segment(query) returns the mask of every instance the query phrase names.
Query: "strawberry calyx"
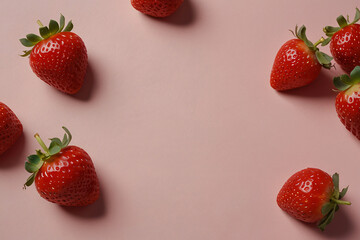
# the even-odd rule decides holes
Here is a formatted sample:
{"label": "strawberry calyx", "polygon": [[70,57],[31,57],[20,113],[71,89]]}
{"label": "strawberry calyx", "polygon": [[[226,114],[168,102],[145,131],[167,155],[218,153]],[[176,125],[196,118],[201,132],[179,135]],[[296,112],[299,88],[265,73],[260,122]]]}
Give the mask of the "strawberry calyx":
{"label": "strawberry calyx", "polygon": [[325,53],[321,52],[317,46],[320,44],[321,44],[327,39],[325,39],[322,37],[314,44],[307,38],[306,33],[306,28],[303,24],[298,30],[298,26],[295,27],[295,32],[291,30],[290,30],[293,34],[295,36],[299,39],[302,40],[309,49],[314,52],[316,57],[318,61],[324,68],[329,69],[333,66],[332,65],[331,62],[333,58]]}
{"label": "strawberry calyx", "polygon": [[322,207],[321,212],[324,217],[319,221],[318,226],[321,231],[324,231],[326,226],[331,222],[334,217],[335,212],[339,210],[339,205],[351,205],[351,202],[340,200],[344,197],[348,190],[348,187],[345,188],[344,187],[340,193],[339,188],[339,174],[335,173],[332,177],[333,182],[334,186],[334,190],[329,202],[325,203]]}
{"label": "strawberry calyx", "polygon": [[72,21],[69,21],[65,28],[65,18],[61,13],[60,15],[60,20],[59,24],[58,22],[54,20],[50,20],[49,25],[50,26],[45,26],[38,20],[37,22],[40,27],[39,30],[40,36],[31,33],[26,35],[26,38],[22,38],[19,40],[23,46],[27,47],[31,47],[31,49],[23,51],[22,57],[26,57],[27,56],[31,53],[32,49],[33,46],[42,41],[49,38],[54,35],[61,32],[70,32],[73,28],[73,26]]}
{"label": "strawberry calyx", "polygon": [[51,157],[57,154],[64,148],[68,146],[72,138],[72,136],[70,132],[67,128],[63,126],[62,128],[64,129],[65,133],[63,137],[62,141],[58,138],[50,138],[51,142],[48,148],[40,137],[38,133],[37,132],[34,136],[42,148],[44,152],[40,150],[36,150],[36,154],[31,155],[27,157],[27,162],[25,162],[25,168],[27,172],[31,173],[31,174],[24,185],[24,189],[27,187],[32,185],[38,172],[45,162],[50,161]]}
{"label": "strawberry calyx", "polygon": [[356,66],[351,72],[350,75],[344,74],[333,79],[333,83],[337,90],[342,91],[344,91],[357,84],[360,83],[360,66]]}
{"label": "strawberry calyx", "polygon": [[342,29],[359,21],[360,19],[360,11],[357,7],[354,19],[352,22],[350,22],[348,14],[346,18],[342,15],[338,16],[336,20],[339,26],[339,27],[328,26],[324,27],[323,31],[328,37],[324,42],[322,46],[323,46],[327,45],[330,41],[332,36],[337,32]]}

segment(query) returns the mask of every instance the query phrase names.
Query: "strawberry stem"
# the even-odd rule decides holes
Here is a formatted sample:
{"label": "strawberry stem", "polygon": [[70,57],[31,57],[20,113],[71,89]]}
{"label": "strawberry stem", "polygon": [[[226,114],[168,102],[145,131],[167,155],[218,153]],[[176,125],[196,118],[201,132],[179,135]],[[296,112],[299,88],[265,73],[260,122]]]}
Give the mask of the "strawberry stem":
{"label": "strawberry stem", "polygon": [[37,19],[37,23],[40,27],[44,27],[44,26],[39,19],[38,21]]}
{"label": "strawberry stem", "polygon": [[332,201],[340,205],[340,204],[345,205],[351,205],[351,202],[341,200],[333,198],[331,198],[331,202]]}
{"label": "strawberry stem", "polygon": [[38,133],[37,133],[33,136],[35,137],[37,141],[43,149],[47,154],[48,155],[50,155],[49,149],[47,148],[45,144],[40,137]]}
{"label": "strawberry stem", "polygon": [[316,47],[320,44],[326,40],[322,37],[313,45]]}

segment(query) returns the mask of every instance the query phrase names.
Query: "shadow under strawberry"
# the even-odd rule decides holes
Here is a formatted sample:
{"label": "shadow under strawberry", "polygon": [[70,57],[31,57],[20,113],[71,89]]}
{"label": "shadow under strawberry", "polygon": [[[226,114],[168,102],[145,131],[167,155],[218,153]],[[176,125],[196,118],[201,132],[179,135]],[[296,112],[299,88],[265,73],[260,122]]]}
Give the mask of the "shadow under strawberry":
{"label": "shadow under strawberry", "polygon": [[98,173],[98,177],[100,181],[100,193],[99,197],[93,204],[82,207],[73,207],[63,206],[59,205],[59,207],[67,213],[80,218],[91,219],[96,218],[100,218],[105,216],[107,212],[106,201],[106,193],[100,177]]}
{"label": "shadow under strawberry", "polygon": [[314,233],[326,238],[331,239],[341,239],[352,235],[355,229],[355,225],[354,225],[352,220],[348,214],[347,209],[342,207],[341,211],[336,212],[336,216],[332,221],[331,223],[324,231],[320,231],[319,229],[315,224],[303,222],[293,218],[287,214],[284,213],[284,216],[288,218],[288,221],[291,221],[295,224],[293,225],[302,224],[299,226],[303,226],[305,230],[313,231]]}
{"label": "shadow under strawberry", "polygon": [[169,16],[164,18],[157,18],[146,15],[144,16],[150,18],[151,18],[158,21],[163,22],[170,24],[177,25],[181,26],[190,25],[195,22],[196,16],[196,12],[194,6],[191,1],[192,0],[184,0],[182,4],[176,12]]}
{"label": "shadow under strawberry", "polygon": [[325,232],[324,230],[324,235],[325,235],[329,238],[340,239],[338,238],[349,236],[355,230],[355,226],[353,222],[348,214],[346,209],[343,209],[337,213],[337,217],[333,220],[331,228],[330,226]]}
{"label": "shadow under strawberry", "polygon": [[335,89],[332,83],[332,81],[334,73],[330,72],[327,70],[322,70],[319,75],[315,81],[308,85],[303,87],[290,90],[284,91],[279,92],[279,94],[284,95],[289,95],[302,97],[323,98],[330,98],[335,99],[335,98],[337,94],[333,89]]}
{"label": "shadow under strawberry", "polygon": [[98,87],[96,83],[96,75],[92,66],[90,62],[89,61],[87,68],[87,70],[83,86],[82,87],[76,94],[72,95],[69,95],[75,98],[83,101],[87,101],[90,100],[93,95],[96,88]]}
{"label": "shadow under strawberry", "polygon": [[301,222],[305,225],[318,234],[322,236],[326,236],[326,238],[333,239],[338,239],[347,237],[353,235],[354,229],[355,231],[355,226],[347,211],[349,211],[345,208],[340,209],[342,210],[336,213],[336,216],[331,223],[325,230],[324,232],[319,231],[319,229],[315,227],[317,226]]}
{"label": "shadow under strawberry", "polygon": [[23,159],[24,159],[25,154],[26,155],[24,151],[25,149],[25,144],[26,144],[24,132],[22,134],[17,140],[14,145],[0,156],[0,169],[4,168],[9,168],[14,167],[18,165],[23,165],[24,163]]}

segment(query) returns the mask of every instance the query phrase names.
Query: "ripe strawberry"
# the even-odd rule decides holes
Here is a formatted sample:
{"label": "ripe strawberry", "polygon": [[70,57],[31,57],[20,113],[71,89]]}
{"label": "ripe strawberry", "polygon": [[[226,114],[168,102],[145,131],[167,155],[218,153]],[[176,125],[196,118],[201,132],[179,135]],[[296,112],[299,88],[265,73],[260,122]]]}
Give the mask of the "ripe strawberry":
{"label": "ripe strawberry", "polygon": [[360,12],[358,8],[356,8],[356,14],[353,23],[345,19],[342,15],[337,18],[337,21],[340,27],[325,26],[324,31],[329,38],[325,41],[330,43],[330,49],[331,53],[334,58],[335,62],[339,64],[342,69],[349,74],[353,70],[355,66],[360,65],[360,25],[355,23],[360,19]]}
{"label": "ripe strawberry", "polygon": [[295,218],[302,221],[310,223],[318,222],[318,227],[323,231],[328,224],[332,221],[334,214],[339,208],[338,204],[344,204],[349,205],[352,203],[341,200],[347,192],[348,187],[344,188],[340,193],[339,188],[339,176],[336,172],[332,178],[325,172],[319,169],[313,168],[307,168],[296,173],[289,178],[278,193],[277,202],[280,208]]}
{"label": "ripe strawberry", "polygon": [[292,89],[304,86],[309,84],[315,80],[319,74],[322,66],[328,69],[331,67],[331,62],[332,58],[324,53],[320,52],[316,46],[326,40],[322,38],[314,44],[308,40],[305,33],[307,29],[303,25],[298,31],[295,27],[295,35],[297,38],[288,41],[281,47],[276,56],[272,69],[270,83],[274,89],[280,91]]}
{"label": "ripe strawberry", "polygon": [[24,52],[23,57],[30,55],[29,62],[34,73],[42,80],[60,91],[70,94],[74,94],[79,91],[84,81],[87,65],[87,51],[83,41],[79,36],[71,32],[73,25],[71,20],[64,29],[66,19],[61,14],[60,25],[54,20],[50,20],[49,27],[43,26],[39,20],[40,29],[39,29],[41,37],[34,34],[29,34],[24,38],[20,39],[20,42],[27,47],[33,47],[32,49]]}
{"label": "ripe strawberry", "polygon": [[350,77],[345,74],[339,77],[334,78],[334,83],[335,87],[341,91],[337,96],[335,105],[338,116],[347,129],[351,132],[360,140],[360,66],[356,66],[350,74]]}
{"label": "ripe strawberry", "polygon": [[38,192],[40,196],[51,202],[66,206],[83,206],[88,205],[96,201],[99,196],[99,183],[92,160],[88,154],[82,149],[76,146],[68,146],[72,138],[70,132],[63,126],[66,133],[62,141],[58,138],[52,138],[48,149],[37,133],[34,136],[44,150],[45,154],[41,150],[37,150],[35,155],[30,155],[27,162],[25,164],[25,168],[31,175],[25,183],[24,188],[31,185],[34,181]]}
{"label": "ripe strawberry", "polygon": [[21,123],[17,117],[14,113],[8,106],[1,102],[0,103],[0,155],[2,154],[13,145],[18,138],[19,138],[23,131],[23,128]]}
{"label": "ripe strawberry", "polygon": [[183,1],[184,0],[131,0],[131,3],[134,8],[139,11],[145,14],[155,17],[166,17],[172,14],[179,8]]}

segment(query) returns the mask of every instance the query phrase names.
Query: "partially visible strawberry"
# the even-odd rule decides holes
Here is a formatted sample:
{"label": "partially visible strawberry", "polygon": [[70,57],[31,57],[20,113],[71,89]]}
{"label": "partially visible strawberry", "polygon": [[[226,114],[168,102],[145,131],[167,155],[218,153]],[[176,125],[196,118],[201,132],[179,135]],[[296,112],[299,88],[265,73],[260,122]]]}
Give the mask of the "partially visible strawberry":
{"label": "partially visible strawberry", "polygon": [[131,0],[131,3],[134,8],[139,11],[145,14],[155,17],[166,17],[172,14],[179,8],[183,1],[184,0]]}
{"label": "partially visible strawberry", "polygon": [[20,42],[27,47],[33,47],[32,49],[24,52],[23,57],[30,55],[29,62],[34,73],[42,80],[60,91],[70,94],[74,94],[79,91],[84,81],[88,62],[87,51],[83,41],[79,36],[71,32],[73,25],[71,21],[70,21],[65,28],[65,18],[61,14],[60,25],[55,21],[50,19],[49,27],[43,26],[39,20],[40,29],[39,29],[41,37],[34,34],[29,34],[24,38],[20,39]]}
{"label": "partially visible strawberry", "polygon": [[15,114],[8,106],[1,102],[0,103],[0,155],[2,154],[13,145],[18,138],[19,138],[23,131],[23,127],[21,123]]}
{"label": "partially visible strawberry", "polygon": [[340,27],[325,26],[324,31],[329,38],[325,41],[328,42],[331,40],[330,45],[330,49],[331,53],[334,58],[335,62],[339,64],[340,66],[345,72],[350,73],[354,68],[356,66],[360,65],[360,25],[355,23],[360,20],[360,12],[358,8],[356,8],[356,14],[354,20],[350,23],[349,18],[345,19],[345,17],[341,15],[336,19]]}
{"label": "partially visible strawberry", "polygon": [[360,66],[356,66],[350,74],[349,76],[345,74],[339,77],[334,78],[334,84],[337,89],[342,91],[337,95],[335,105],[338,116],[347,129],[360,140]]}
{"label": "partially visible strawberry", "polygon": [[52,138],[49,148],[44,143],[37,133],[35,137],[45,152],[41,152],[41,150],[37,150],[35,155],[30,155],[27,162],[25,164],[25,168],[31,175],[26,182],[24,187],[29,186],[35,181],[36,188],[41,197],[51,202],[66,206],[83,206],[91,204],[97,200],[99,196],[99,181],[92,161],[89,155],[82,149],[76,146],[68,146],[72,138],[70,132],[64,127],[65,133],[62,141],[58,138]]}
{"label": "partially visible strawberry", "polygon": [[341,200],[347,192],[348,187],[344,188],[340,193],[339,188],[339,176],[336,172],[332,178],[325,172],[319,169],[313,168],[307,168],[296,173],[289,178],[278,193],[277,202],[280,208],[295,218],[302,221],[310,223],[318,223],[318,227],[323,231],[328,224],[332,221],[335,213],[339,208],[338,204],[344,204],[349,205],[352,203]]}
{"label": "partially visible strawberry", "polygon": [[271,73],[270,85],[276,90],[281,91],[302,87],[309,84],[315,80],[319,74],[322,66],[328,69],[331,67],[331,62],[332,58],[324,53],[320,52],[316,46],[326,40],[322,38],[314,44],[307,39],[305,26],[302,26],[299,30],[295,29],[294,35],[298,38],[289,40],[281,47],[276,56]]}

